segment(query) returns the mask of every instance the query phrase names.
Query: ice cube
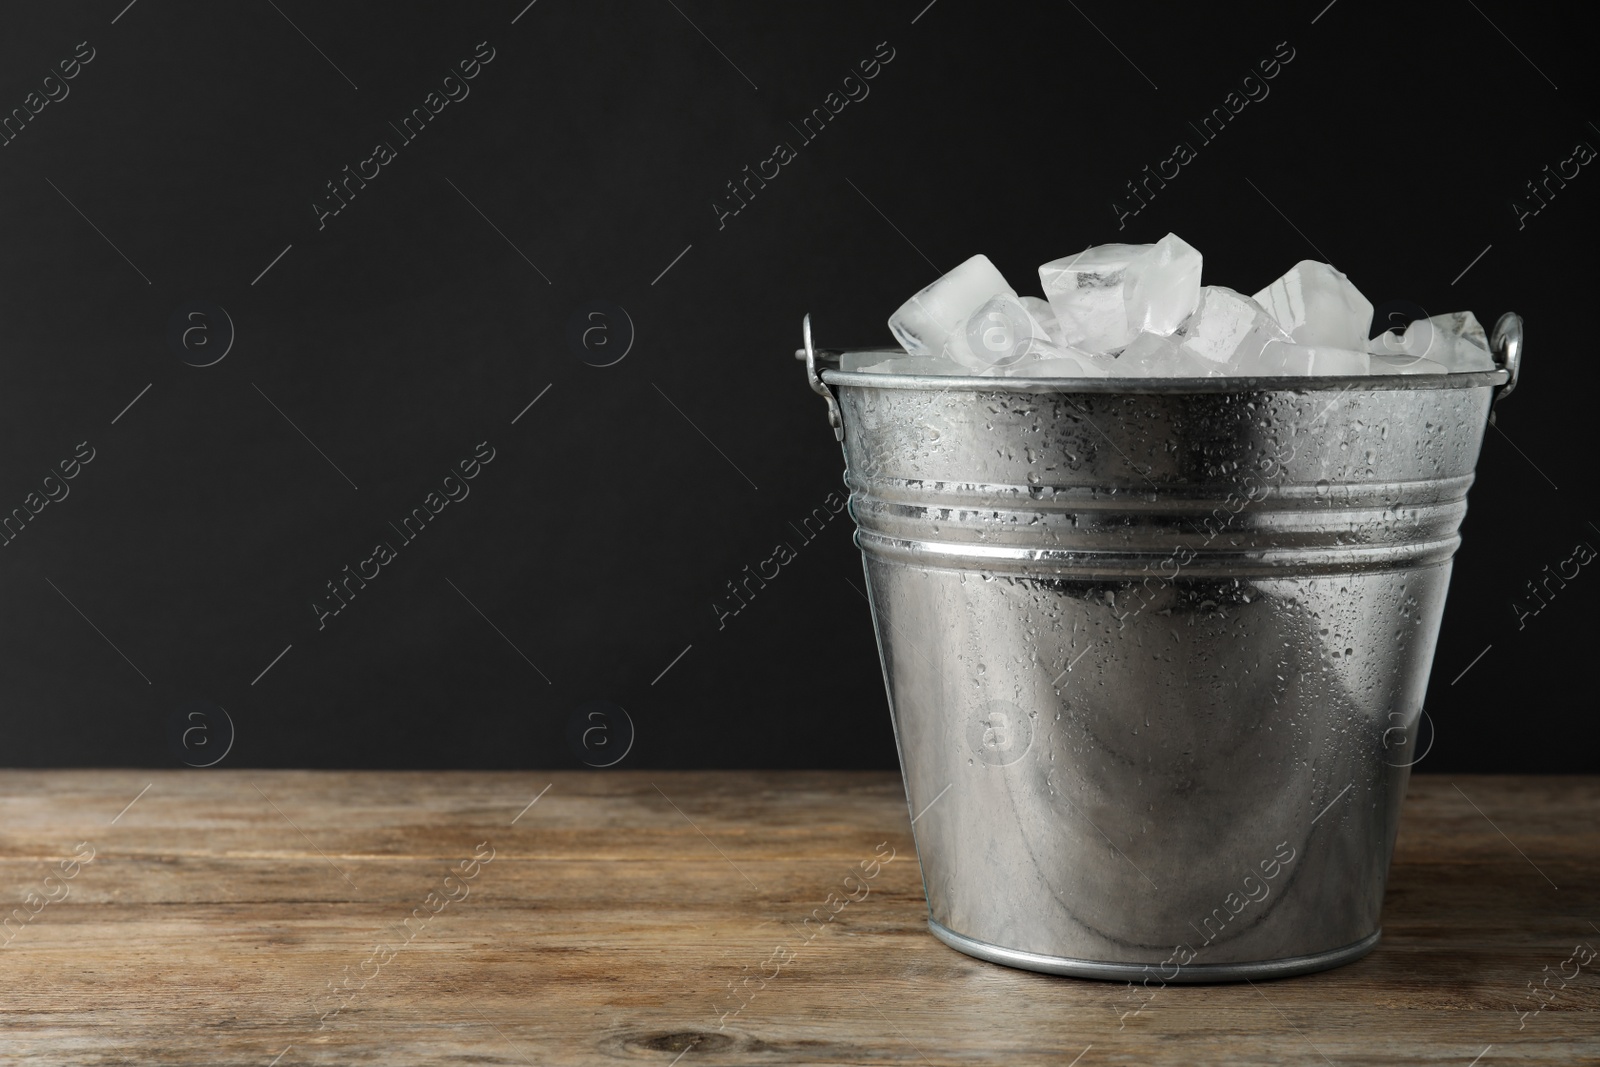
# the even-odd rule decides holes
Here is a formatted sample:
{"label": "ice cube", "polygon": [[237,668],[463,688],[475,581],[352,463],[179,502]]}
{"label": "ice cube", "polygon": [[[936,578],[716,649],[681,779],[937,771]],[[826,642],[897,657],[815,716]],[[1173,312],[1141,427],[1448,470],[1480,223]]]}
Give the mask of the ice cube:
{"label": "ice cube", "polygon": [[1470,310],[1433,317],[1429,320],[1439,330],[1464,339],[1486,353],[1490,351],[1490,343],[1486,332]]}
{"label": "ice cube", "polygon": [[1496,365],[1490,353],[1488,338],[1471,311],[1436,316],[1411,323],[1407,328],[1404,340],[1406,353],[1425,357],[1443,364],[1448,371],[1457,373],[1494,370]]}
{"label": "ice cube", "polygon": [[1110,361],[1100,360],[1101,366],[1107,366],[1111,375],[1118,377],[1203,377],[1218,376],[1223,373],[1222,365],[1201,358],[1175,343],[1173,339],[1144,331]]}
{"label": "ice cube", "polygon": [[1227,371],[1231,374],[1268,376],[1287,375],[1366,375],[1370,369],[1370,356],[1365,352],[1325,346],[1313,346],[1274,340],[1268,342],[1259,354],[1253,357],[1241,359],[1229,365]]}
{"label": "ice cube", "polygon": [[1123,284],[1128,329],[1161,335],[1169,335],[1196,311],[1201,291],[1202,256],[1200,252],[1170,232],[1146,252],[1134,258],[1125,269]]}
{"label": "ice cube", "polygon": [[1106,244],[1089,248],[1075,255],[1047,262],[1038,268],[1045,295],[1055,314],[1061,338],[1065,344],[1094,354],[1125,346],[1137,331],[1129,329],[1123,286],[1125,273],[1129,265],[1141,255],[1153,249],[1153,245]]}
{"label": "ice cube", "polygon": [[1381,355],[1404,356],[1409,355],[1405,347],[1404,330],[1386,330],[1380,332],[1368,341],[1365,349],[1372,355]]}
{"label": "ice cube", "polygon": [[1447,367],[1431,359],[1403,354],[1373,353],[1370,356],[1370,374],[1438,374],[1447,373]]}
{"label": "ice cube", "polygon": [[1199,252],[1172,233],[1153,245],[1110,244],[1091,247],[1076,255],[1051,261],[1039,267],[1041,281],[1060,328],[1052,334],[1068,345],[1096,354],[1109,352],[1129,344],[1141,331],[1168,335],[1193,313],[1199,299],[1202,258]]}
{"label": "ice cube", "polygon": [[1019,301],[1030,314],[1042,324],[1047,326],[1053,323],[1055,319],[1055,312],[1046,299],[1030,295],[1019,296]]}
{"label": "ice cube", "polygon": [[1415,320],[1408,325],[1402,334],[1387,330],[1373,338],[1368,345],[1369,353],[1423,359],[1442,365],[1449,372],[1487,371],[1495,369],[1485,332],[1471,312],[1460,312]]}
{"label": "ice cube", "polygon": [[1004,368],[1029,360],[1036,359],[1056,348],[1044,327],[1017,298],[998,293],[979,307],[965,321],[959,336],[952,338],[949,356],[976,371],[993,367]]}
{"label": "ice cube", "polygon": [[1004,373],[1011,377],[1083,377],[1102,378],[1108,376],[1108,371],[1097,360],[1085,353],[1069,349],[1058,349],[1046,358],[1023,362],[1005,369]]}
{"label": "ice cube", "polygon": [[925,339],[938,336],[939,332],[932,319],[909,302],[898,309],[888,322],[892,335],[909,356],[932,355],[932,349]]}
{"label": "ice cube", "polygon": [[889,319],[889,327],[897,340],[910,355],[943,355],[953,359],[952,340],[962,337],[966,318],[994,296],[1003,295],[1016,299],[1016,293],[987,257],[981,254],[972,257],[919,292],[899,308]]}
{"label": "ice cube", "polygon": [[1059,347],[1066,347],[1066,342],[1056,319],[1056,313],[1046,299],[1029,295],[1020,297],[1019,301],[1033,318],[1044,328],[1052,342]]}
{"label": "ice cube", "polygon": [[1172,337],[1185,351],[1202,359],[1218,364],[1257,357],[1269,340],[1288,341],[1289,336],[1259,303],[1235,291],[1221,286],[1208,286],[1201,289],[1197,309]]}
{"label": "ice cube", "polygon": [[1346,276],[1328,264],[1307,260],[1295,265],[1291,270],[1253,297],[1299,345],[1366,352],[1373,306],[1349,281]]}
{"label": "ice cube", "polygon": [[1442,363],[1449,372],[1460,373],[1495,370],[1496,366],[1490,354],[1466,338],[1447,336],[1439,340],[1429,349],[1427,358]]}
{"label": "ice cube", "polygon": [[840,369],[846,372],[866,371],[873,366],[880,364],[888,360],[911,359],[930,360],[934,357],[905,355],[888,351],[872,349],[868,350],[843,352],[840,357]]}
{"label": "ice cube", "polygon": [[[883,352],[865,352],[861,353],[845,353],[841,361],[841,368],[846,371],[881,374],[943,375],[971,376],[978,372],[946,358],[928,355],[902,355],[888,356]],[[980,373],[992,376],[999,375],[999,371],[993,368]]]}

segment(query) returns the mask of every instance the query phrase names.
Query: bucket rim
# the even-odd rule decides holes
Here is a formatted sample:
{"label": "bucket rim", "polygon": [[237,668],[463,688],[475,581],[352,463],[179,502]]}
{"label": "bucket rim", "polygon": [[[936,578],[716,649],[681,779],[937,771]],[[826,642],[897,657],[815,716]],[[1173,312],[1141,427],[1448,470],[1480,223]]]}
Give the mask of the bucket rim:
{"label": "bucket rim", "polygon": [[[822,381],[830,385],[885,388],[988,392],[1172,395],[1283,392],[1294,393],[1396,390],[1409,389],[1461,389],[1492,388],[1505,385],[1511,378],[1506,370],[1420,374],[1245,376],[1206,378],[1150,377],[1126,378],[1010,377],[971,375],[928,375],[850,371],[832,367],[819,370]],[[898,349],[860,349],[858,353],[903,353]]]}

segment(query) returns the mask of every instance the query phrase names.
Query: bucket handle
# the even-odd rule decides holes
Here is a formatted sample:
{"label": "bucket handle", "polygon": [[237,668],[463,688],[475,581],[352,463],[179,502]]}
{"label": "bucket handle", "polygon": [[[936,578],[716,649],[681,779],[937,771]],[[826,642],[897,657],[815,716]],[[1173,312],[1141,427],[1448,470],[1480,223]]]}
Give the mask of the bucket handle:
{"label": "bucket handle", "polygon": [[818,365],[822,363],[838,364],[840,354],[838,351],[817,349],[813,346],[809,312],[803,318],[802,328],[804,347],[795,351],[796,358],[805,361],[807,380],[812,390],[824,398],[827,402],[829,423],[833,430],[836,441],[844,442],[844,431],[842,417],[837,398],[831,389],[821,380]]}
{"label": "bucket handle", "polygon": [[1495,425],[1495,409],[1502,400],[1513,392],[1518,383],[1522,356],[1524,329],[1522,317],[1514,312],[1506,312],[1497,321],[1491,333],[1490,340],[1491,353],[1497,365],[1508,373],[1508,381],[1495,392],[1488,421],[1490,425]]}

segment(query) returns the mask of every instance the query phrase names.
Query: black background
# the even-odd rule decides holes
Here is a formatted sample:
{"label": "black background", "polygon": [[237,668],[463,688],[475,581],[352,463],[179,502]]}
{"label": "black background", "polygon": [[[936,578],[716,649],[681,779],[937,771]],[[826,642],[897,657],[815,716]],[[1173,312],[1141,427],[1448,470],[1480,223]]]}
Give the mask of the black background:
{"label": "black background", "polygon": [[[842,483],[840,454],[791,354],[808,310],[824,345],[887,343],[886,315],[939,272],[982,250],[1026,293],[1039,263],[1093,243],[1179,234],[1206,254],[1206,280],[1252,293],[1302,258],[1330,259],[1374,301],[1527,317],[1531,364],[1484,445],[1428,699],[1438,741],[1418,770],[1592,771],[1594,753],[1572,732],[1590,713],[1596,578],[1586,569],[1519,630],[1512,599],[1583,540],[1600,546],[1593,503],[1593,164],[1519,227],[1511,198],[1600,132],[1591,123],[1593,49],[1577,27],[1527,5],[1272,5],[736,4],[710,0],[453,4],[95,2],[8,7],[0,40],[0,108],[9,113],[86,39],[96,56],[0,155],[0,512],[10,513],[83,440],[96,457],[0,554],[0,765],[179,765],[168,742],[174,715],[197,699],[226,708],[238,731],[228,766],[575,767],[568,722],[593,700],[626,707],[638,733],[624,766],[894,767],[895,755],[849,518],[840,516],[721,630],[712,603]],[[310,603],[483,440],[497,458],[322,631]],[[168,342],[168,319],[189,300],[224,306],[237,334],[225,360],[196,369]],[[595,299],[623,306],[637,333],[625,360],[588,366],[566,340],[574,310]],[[389,129],[483,40],[495,58],[411,145]],[[1295,56],[1211,145],[1188,130],[1282,41]],[[1120,231],[1110,201],[1183,138],[1199,155]],[[811,144],[791,129],[883,42],[894,56]],[[384,139],[399,156],[321,230],[312,203]],[[720,229],[714,202],[784,140],[799,156]]]}

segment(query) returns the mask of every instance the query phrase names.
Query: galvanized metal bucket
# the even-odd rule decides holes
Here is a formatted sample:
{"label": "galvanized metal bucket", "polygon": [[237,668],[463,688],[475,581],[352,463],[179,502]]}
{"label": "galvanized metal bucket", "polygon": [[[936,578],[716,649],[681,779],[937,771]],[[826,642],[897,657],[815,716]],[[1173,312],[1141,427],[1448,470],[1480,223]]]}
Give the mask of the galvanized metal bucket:
{"label": "galvanized metal bucket", "polygon": [[1380,908],[1466,498],[1492,403],[1514,388],[1521,350],[1521,320],[1507,314],[1493,332],[1497,371],[1451,375],[1233,379],[1043,379],[856,374],[836,369],[840,353],[813,348],[808,317],[801,357],[843,446],[847,483],[934,934],[955,949],[999,964],[1083,977],[1186,983],[1279,977],[1337,966],[1365,955],[1379,939]]}

